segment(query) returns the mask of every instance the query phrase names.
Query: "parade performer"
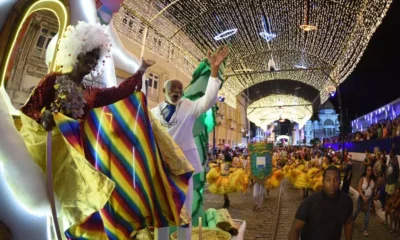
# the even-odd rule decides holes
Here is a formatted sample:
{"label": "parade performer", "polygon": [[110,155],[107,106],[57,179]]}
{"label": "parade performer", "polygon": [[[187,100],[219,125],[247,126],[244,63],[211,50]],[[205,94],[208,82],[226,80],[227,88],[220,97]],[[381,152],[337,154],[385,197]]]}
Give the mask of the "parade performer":
{"label": "parade performer", "polygon": [[323,173],[326,168],[331,164],[327,163],[330,161],[327,157],[324,157],[320,158],[320,157],[315,161],[314,162],[313,167],[310,169],[308,173],[309,177],[309,185],[311,189],[315,192],[318,192],[322,190],[323,184],[322,182],[323,178]]}
{"label": "parade performer", "polygon": [[219,161],[217,165],[213,165],[206,177],[209,184],[208,190],[212,193],[222,195],[224,196],[224,203],[223,208],[229,208],[230,204],[228,194],[231,193],[236,192],[241,190],[242,185],[245,175],[242,166],[233,164],[233,161],[227,149],[224,154],[219,155]]}
{"label": "parade performer", "polygon": [[250,175],[251,175],[250,170],[250,161],[249,157],[247,154],[247,153],[240,156],[244,172],[245,173],[244,176],[242,183],[242,191],[243,195],[247,195],[246,194],[248,190]]}
{"label": "parade performer", "polygon": [[270,197],[269,196],[269,193],[271,189],[279,187],[280,184],[284,176],[284,174],[282,170],[282,161],[281,161],[279,156],[275,157],[273,157],[273,164],[272,173],[270,177],[264,182],[264,186],[266,190],[266,198]]}
{"label": "parade performer", "polygon": [[301,155],[302,160],[301,158],[298,162],[298,163],[292,171],[291,174],[293,182],[293,186],[298,189],[303,189],[303,198],[305,198],[308,196],[309,180],[307,173],[309,169],[309,161],[305,161],[305,155]]}
{"label": "parade performer", "polygon": [[150,225],[160,227],[187,224],[189,219],[182,219],[181,211],[192,169],[188,168],[178,176],[171,176],[167,173],[152,132],[144,95],[137,90],[141,89],[142,77],[146,69],[155,63],[151,61],[143,61],[142,65],[136,73],[116,87],[102,89],[85,85],[81,82],[87,74],[100,75],[111,50],[111,45],[103,25],[79,22],[76,28],[70,25],[59,43],[56,63],[62,73],[52,73],[43,78],[35,88],[27,103],[23,106],[21,119],[23,124],[21,133],[35,162],[45,170],[46,131],[52,131],[52,157],[54,190],[61,203],[61,210],[59,214],[62,229],[70,239],[128,239],[133,231]]}
{"label": "parade performer", "polygon": [[253,211],[261,210],[262,208],[265,192],[266,188],[265,187],[266,183],[271,177],[273,173],[273,155],[274,149],[272,143],[260,142],[256,143],[249,144],[249,149],[251,169],[252,178],[256,181],[253,188],[253,198],[254,204]]}
{"label": "parade performer", "polygon": [[[187,99],[181,99],[183,94],[183,84],[178,80],[170,80],[165,82],[163,91],[165,95],[166,101],[161,103],[156,107],[151,110],[156,118],[160,121],[161,125],[168,129],[169,133],[181,149],[194,168],[196,173],[200,173],[203,169],[193,137],[192,131],[196,118],[211,108],[216,102],[218,92],[221,82],[218,78],[218,71],[221,64],[227,56],[229,52],[228,47],[220,47],[213,55],[209,50],[208,55],[208,59],[211,69],[211,75],[208,81],[207,89],[204,96],[194,101]],[[184,204],[189,213],[192,207],[193,179],[189,180],[189,190],[186,197],[185,204]],[[191,225],[187,228],[178,228],[178,239],[191,239]],[[169,228],[156,229],[156,234],[159,239],[169,239]]]}
{"label": "parade performer", "polygon": [[[291,171],[295,168],[293,167],[297,164],[294,162],[296,162],[295,158],[288,157],[286,161],[286,163],[284,167],[283,168],[284,175],[289,181],[289,182],[293,183],[292,178]],[[296,157],[296,154],[295,155]]]}

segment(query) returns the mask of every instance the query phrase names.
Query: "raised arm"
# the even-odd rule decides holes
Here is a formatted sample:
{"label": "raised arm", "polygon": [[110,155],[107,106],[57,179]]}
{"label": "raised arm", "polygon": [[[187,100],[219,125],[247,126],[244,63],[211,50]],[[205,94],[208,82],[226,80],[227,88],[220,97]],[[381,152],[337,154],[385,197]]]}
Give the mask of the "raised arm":
{"label": "raised arm", "polygon": [[142,78],[144,74],[148,67],[152,66],[156,62],[151,60],[143,60],[141,67],[130,77],[124,81],[117,87],[105,88],[99,89],[95,88],[96,94],[96,99],[93,107],[99,107],[108,105],[114,103],[123,99],[130,95],[136,90],[140,91],[142,87]]}
{"label": "raised arm", "polygon": [[217,96],[221,82],[218,78],[218,71],[221,64],[227,56],[229,52],[229,50],[227,46],[216,49],[218,50],[212,55],[209,49],[208,54],[208,60],[211,67],[211,75],[208,81],[207,88],[205,92],[205,95],[193,102],[194,106],[193,107],[193,113],[196,118],[208,110],[214,105],[215,105]]}

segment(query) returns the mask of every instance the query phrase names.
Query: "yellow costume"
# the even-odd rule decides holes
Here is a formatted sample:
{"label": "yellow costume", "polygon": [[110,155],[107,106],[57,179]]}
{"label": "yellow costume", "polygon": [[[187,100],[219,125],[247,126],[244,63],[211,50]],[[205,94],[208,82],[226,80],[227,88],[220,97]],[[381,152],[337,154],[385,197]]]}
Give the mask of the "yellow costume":
{"label": "yellow costume", "polygon": [[246,193],[248,189],[251,172],[250,171],[250,160],[247,156],[247,158],[245,158],[241,156],[240,158],[244,172],[244,174],[242,184],[242,192],[245,193]]}
{"label": "yellow costume", "polygon": [[309,170],[309,177],[310,177],[309,181],[309,185],[311,189],[315,192],[321,191],[322,190],[322,186],[323,174],[324,170],[327,166],[326,162],[322,164],[322,169],[321,169],[314,167]]}
{"label": "yellow costume", "polygon": [[309,167],[309,162],[308,162],[304,160],[300,160],[300,165],[296,165],[298,166],[294,168],[291,173],[292,178],[294,187],[297,188],[301,189],[304,188],[309,188],[309,180],[307,176],[307,174]]}
{"label": "yellow costume", "polygon": [[293,183],[291,175],[291,172],[294,168],[295,164],[293,160],[289,160],[287,164],[283,167],[283,171],[284,175],[289,181],[289,182]]}
{"label": "yellow costume", "polygon": [[[61,203],[60,219],[59,220],[64,230],[82,222],[92,214],[102,209],[108,200],[115,186],[114,182],[93,167],[85,158],[83,154],[69,144],[64,138],[58,128],[54,128],[52,132],[52,160],[53,174],[54,190]],[[45,171],[46,167],[46,140],[47,132],[34,120],[21,113],[21,120],[23,124],[21,130],[21,134],[35,163]]]}
{"label": "yellow costume", "polygon": [[206,178],[209,185],[208,190],[212,193],[221,195],[239,191],[241,190],[244,177],[245,173],[242,168],[231,168],[231,163],[225,162],[220,161],[219,164],[210,164],[210,170],[207,174]]}
{"label": "yellow costume", "polygon": [[264,183],[264,187],[268,190],[272,189],[273,188],[279,187],[280,184],[284,176],[285,176],[283,171],[279,168],[278,163],[277,164],[278,157],[274,157],[272,161],[273,165],[273,167],[271,175]]}

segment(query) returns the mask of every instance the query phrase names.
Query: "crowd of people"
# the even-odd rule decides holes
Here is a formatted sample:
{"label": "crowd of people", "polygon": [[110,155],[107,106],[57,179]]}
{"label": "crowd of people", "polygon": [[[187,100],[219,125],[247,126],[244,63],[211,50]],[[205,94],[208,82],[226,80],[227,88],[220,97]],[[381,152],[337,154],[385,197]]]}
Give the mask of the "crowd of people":
{"label": "crowd of people", "polygon": [[324,169],[333,164],[343,171],[344,183],[343,191],[348,193],[351,179],[351,160],[349,164],[341,160],[340,152],[336,152],[332,149],[316,149],[307,147],[293,146],[287,146],[285,147],[275,147],[272,159],[272,174],[261,183],[257,183],[257,179],[253,177],[250,168],[250,164],[249,150],[246,148],[238,148],[218,150],[215,155],[210,153],[208,156],[207,173],[207,181],[209,185],[208,189],[211,193],[223,195],[225,202],[223,208],[229,208],[229,193],[241,191],[245,194],[248,192],[250,187],[253,187],[254,210],[262,208],[262,198],[268,198],[270,190],[279,186],[281,181],[285,177],[292,183],[294,187],[303,191],[303,198],[307,197],[310,189],[317,192],[322,190],[322,176]]}
{"label": "crowd of people", "polygon": [[[358,131],[353,133],[346,133],[343,137],[345,142],[356,141],[363,141],[381,139],[394,138],[400,136],[400,117],[397,117],[393,119],[388,119],[384,121],[377,123],[372,124],[366,129],[362,131]],[[337,143],[341,141],[340,135],[335,137],[329,138],[324,139],[324,143]]]}
{"label": "crowd of people", "polygon": [[[264,185],[263,199],[268,197],[269,190],[280,185],[281,180],[285,176],[295,189],[302,189],[303,199],[307,199],[311,190],[315,193],[325,192],[325,172],[330,169],[337,170],[340,174],[339,184],[341,193],[348,195],[350,190],[350,186],[353,176],[353,170],[352,155],[348,153],[346,149],[318,148],[299,146],[287,146],[285,147],[275,147],[273,157],[273,172]],[[368,227],[371,214],[375,214],[378,206],[385,214],[386,220],[382,223],[387,225],[390,232],[397,236],[399,232],[400,220],[400,189],[396,185],[399,175],[399,163],[394,151],[394,144],[388,158],[387,152],[376,147],[372,152],[366,151],[365,158],[362,163],[365,167],[355,189],[359,195],[355,209],[351,203],[351,220],[355,221],[360,213],[364,213],[363,236],[368,237]],[[244,195],[253,186],[257,184],[251,173],[250,166],[249,151],[245,148],[227,149],[217,151],[215,156],[209,154],[210,171],[212,176],[216,168],[221,167],[219,163],[231,162],[230,168],[224,168],[232,174],[226,181],[231,183],[233,187],[225,192],[219,192],[212,190],[210,192],[224,195],[225,203],[223,207],[229,208],[229,201],[228,194],[237,191],[242,191]],[[254,187],[253,191],[254,205],[254,210],[259,210],[262,205],[262,200],[260,200],[258,190]],[[209,172],[207,179],[210,185],[209,190],[222,182],[225,174],[218,175],[219,180],[211,180]]]}

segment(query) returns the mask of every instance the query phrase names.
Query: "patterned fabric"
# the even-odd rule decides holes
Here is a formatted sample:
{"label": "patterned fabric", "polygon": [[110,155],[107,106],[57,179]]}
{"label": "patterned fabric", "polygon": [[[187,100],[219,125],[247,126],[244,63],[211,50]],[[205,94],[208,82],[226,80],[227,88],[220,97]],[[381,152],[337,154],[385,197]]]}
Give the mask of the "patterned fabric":
{"label": "patterned fabric", "polygon": [[[168,173],[167,165],[163,161],[151,127],[144,95],[138,92],[123,100],[108,106],[92,110],[85,121],[84,132],[85,151],[88,159],[94,166],[98,170],[114,181],[116,186],[104,208],[90,217],[82,224],[69,230],[66,235],[72,239],[128,239],[133,231],[141,229],[149,225],[155,227],[178,226],[188,224],[191,220],[183,217],[181,213],[192,171],[186,172],[177,176]],[[61,132],[71,145],[77,146],[77,135],[71,135],[69,131],[77,131],[65,124],[60,125]],[[106,232],[107,238],[103,237]]]}

